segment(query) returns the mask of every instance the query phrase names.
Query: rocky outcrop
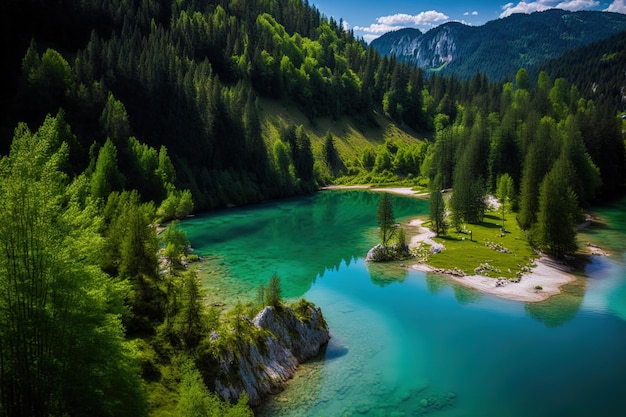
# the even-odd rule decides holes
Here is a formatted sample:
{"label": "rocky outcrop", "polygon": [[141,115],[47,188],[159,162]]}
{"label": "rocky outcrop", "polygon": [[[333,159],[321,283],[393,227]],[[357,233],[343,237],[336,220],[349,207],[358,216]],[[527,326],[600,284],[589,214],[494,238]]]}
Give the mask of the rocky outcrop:
{"label": "rocky outcrop", "polygon": [[382,55],[395,56],[398,61],[417,66],[423,69],[469,79],[479,73],[486,75],[490,80],[499,80],[514,73],[520,68],[528,68],[562,56],[564,52],[608,38],[622,32],[626,24],[626,15],[614,13],[582,11],[574,12],[555,9],[538,13],[526,14],[517,13],[504,18],[493,20],[481,26],[471,26],[455,22],[448,22],[437,26],[424,33],[415,28],[408,28],[391,31],[372,41],[370,45]]}
{"label": "rocky outcrop", "polygon": [[386,261],[391,260],[391,256],[390,256],[389,252],[385,246],[381,244],[377,244],[377,245],[371,248],[368,252],[365,260],[369,262],[382,262]]}
{"label": "rocky outcrop", "polygon": [[400,260],[405,259],[410,256],[409,249],[408,245],[404,244],[400,244],[397,242],[392,242],[390,246],[385,246],[381,244],[378,244],[370,249],[367,254],[365,260],[369,262],[384,262],[394,260]]}
{"label": "rocky outcrop", "polygon": [[236,350],[229,350],[219,362],[219,371],[214,383],[216,392],[224,399],[237,400],[242,394],[247,393],[251,405],[258,405],[267,394],[279,392],[296,371],[298,364],[319,354],[320,350],[330,339],[329,329],[324,319],[320,308],[302,300],[291,307],[266,307],[248,324],[254,327],[256,338],[239,344]]}

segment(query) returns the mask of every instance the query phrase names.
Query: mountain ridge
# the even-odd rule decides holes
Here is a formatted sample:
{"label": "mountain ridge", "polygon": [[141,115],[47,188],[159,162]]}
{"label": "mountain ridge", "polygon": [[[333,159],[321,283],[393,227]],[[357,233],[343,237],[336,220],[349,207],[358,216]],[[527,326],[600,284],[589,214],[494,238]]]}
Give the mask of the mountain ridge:
{"label": "mountain ridge", "polygon": [[407,28],[387,33],[371,42],[371,46],[383,55],[394,55],[398,61],[412,64],[430,72],[437,72],[456,75],[463,78],[468,78],[479,72],[483,73],[493,80],[498,80],[515,73],[519,68],[536,66],[551,59],[556,58],[568,51],[612,36],[626,29],[626,15],[616,13],[589,11],[570,12],[556,9],[528,14],[516,14],[500,19],[490,21],[481,26],[470,26],[457,22],[449,22],[423,33],[417,29]]}

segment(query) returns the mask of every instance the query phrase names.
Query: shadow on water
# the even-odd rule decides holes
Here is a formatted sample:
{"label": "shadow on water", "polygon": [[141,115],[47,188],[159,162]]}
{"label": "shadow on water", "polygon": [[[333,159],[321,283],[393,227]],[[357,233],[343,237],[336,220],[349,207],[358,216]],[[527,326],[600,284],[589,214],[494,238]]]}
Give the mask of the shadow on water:
{"label": "shadow on water", "polygon": [[349,352],[348,348],[331,339],[328,344],[323,347],[318,356],[313,360],[320,361],[331,361],[346,356]]}

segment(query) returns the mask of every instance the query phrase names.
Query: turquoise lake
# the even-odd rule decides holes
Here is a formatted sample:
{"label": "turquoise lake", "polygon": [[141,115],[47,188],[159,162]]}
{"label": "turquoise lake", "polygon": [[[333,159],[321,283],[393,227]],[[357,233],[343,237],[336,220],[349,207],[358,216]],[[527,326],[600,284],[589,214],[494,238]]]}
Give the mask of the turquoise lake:
{"label": "turquoise lake", "polygon": [[[279,274],[285,298],[305,297],[320,306],[329,324],[332,338],[320,357],[304,365],[285,391],[272,397],[256,414],[262,416],[626,416],[626,201],[597,209],[603,222],[579,234],[582,245],[591,241],[612,252],[610,257],[594,257],[586,267],[586,274],[565,288],[565,292],[543,303],[525,303],[501,299],[453,284],[445,278],[395,266],[366,264],[363,260],[368,249],[377,242],[376,209],[381,194],[362,191],[326,191],[305,197],[210,213],[187,220],[182,225],[197,253],[204,258],[201,274],[209,300],[229,303],[254,299],[259,284],[266,283],[273,273]],[[400,223],[428,213],[426,200],[393,196],[394,213]]]}

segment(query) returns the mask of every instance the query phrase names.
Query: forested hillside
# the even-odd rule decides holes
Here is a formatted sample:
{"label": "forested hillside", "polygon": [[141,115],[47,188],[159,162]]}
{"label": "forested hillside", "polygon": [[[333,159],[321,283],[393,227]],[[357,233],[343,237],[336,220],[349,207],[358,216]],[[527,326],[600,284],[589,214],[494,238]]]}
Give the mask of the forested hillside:
{"label": "forested hillside", "polygon": [[220,401],[211,391],[220,358],[239,354],[260,336],[248,323],[260,306],[255,303],[233,306],[227,315],[206,307],[197,276],[180,265],[194,260],[185,237],[173,222],[157,237],[157,225],[198,210],[308,192],[348,170],[338,150],[340,139],[328,133],[315,150],[306,129],[259,108],[264,100],[295,108],[311,127],[322,120],[350,119],[360,129],[378,128],[382,111],[404,129],[431,129],[422,104],[423,86],[422,72],[380,57],[309,5],[296,0],[245,2],[219,1],[24,1],[1,2],[1,41],[6,53],[1,93],[0,213],[4,218],[0,238],[0,416],[101,415],[251,415],[244,395],[238,405]]}
{"label": "forested hillside", "polygon": [[[254,343],[260,334],[247,326],[258,304],[236,305],[225,315],[205,306],[197,276],[180,265],[195,260],[175,220],[200,210],[310,192],[327,183],[401,183],[428,187],[438,196],[441,189],[454,188],[448,221],[453,228],[482,221],[486,192],[496,192],[503,178],[510,177],[519,221],[537,247],[561,256],[574,251],[574,226],[585,204],[624,191],[624,137],[615,102],[598,102],[567,80],[542,72],[531,78],[523,68],[512,79],[494,84],[482,73],[463,79],[435,74],[425,79],[421,70],[381,56],[305,1],[295,0],[82,0],[8,0],[0,3],[0,36],[5,56],[0,101],[0,409],[2,416],[121,415],[202,415],[250,415],[245,396],[235,405],[223,402],[210,392],[220,357],[242,353],[242,343]],[[157,238],[157,224],[173,221]],[[618,50],[606,56],[619,58]]]}
{"label": "forested hillside", "polygon": [[[236,204],[315,190],[320,172],[335,171],[341,166],[332,155],[315,170],[309,137],[282,132],[280,140],[260,136],[258,96],[286,99],[297,105],[311,121],[323,116],[337,119],[345,115],[358,119],[363,127],[371,124],[384,98],[389,116],[417,130],[431,127],[422,107],[422,72],[383,58],[341,29],[338,22],[324,18],[317,10],[300,1],[203,2],[127,1],[80,2],[61,1],[51,15],[48,7],[37,2],[10,3],[18,23],[23,14],[35,15],[42,24],[13,25],[22,49],[15,54],[21,62],[21,73],[12,80],[17,89],[6,89],[3,144],[6,151],[15,121],[40,122],[44,115],[62,109],[78,140],[70,155],[76,173],[84,169],[108,136],[119,154],[119,168],[128,180],[127,188],[141,188],[130,159],[130,136],[155,149],[165,146],[177,170],[176,184],[190,189],[199,208]],[[145,195],[159,200],[159,190],[149,190]]]}
{"label": "forested hillside", "polygon": [[476,223],[481,221],[486,208],[484,198],[486,191],[496,193],[499,180],[504,175],[511,177],[516,193],[517,219],[535,246],[560,256],[576,249],[574,226],[580,219],[580,209],[601,196],[608,197],[622,192],[624,187],[625,155],[622,127],[616,108],[605,104],[596,106],[594,102],[581,96],[576,86],[563,78],[551,79],[546,72],[540,72],[536,81],[530,79],[526,70],[522,69],[517,72],[515,79],[496,88],[479,75],[468,81],[436,76],[430,79],[429,87],[435,98],[457,97],[457,106],[441,107],[435,119],[435,143],[429,147],[421,167],[422,174],[429,176],[434,190],[451,187],[455,189],[450,204],[452,215],[448,224],[460,229],[463,223]]}
{"label": "forested hillside", "polygon": [[617,108],[622,111],[626,111],[626,30],[608,39],[597,42],[585,47],[578,48],[567,53],[557,59],[551,60],[535,68],[533,72],[542,70],[550,74],[554,77],[564,77],[577,86],[581,93],[586,97],[592,98],[597,103],[602,103]]}

